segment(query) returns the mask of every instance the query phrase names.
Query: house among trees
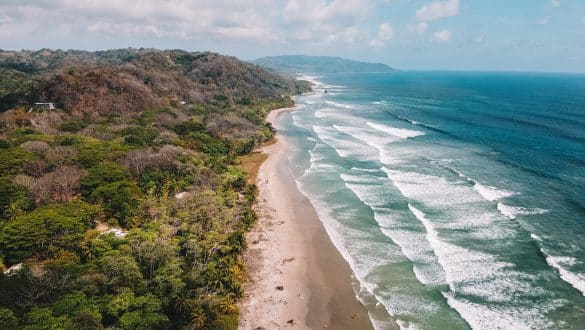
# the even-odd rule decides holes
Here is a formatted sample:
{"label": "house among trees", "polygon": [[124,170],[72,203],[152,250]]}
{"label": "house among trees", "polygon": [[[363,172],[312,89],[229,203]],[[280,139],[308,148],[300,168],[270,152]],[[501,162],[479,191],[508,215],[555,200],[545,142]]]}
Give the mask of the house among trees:
{"label": "house among trees", "polygon": [[31,110],[41,111],[44,110],[54,110],[55,108],[54,103],[35,103],[33,108]]}

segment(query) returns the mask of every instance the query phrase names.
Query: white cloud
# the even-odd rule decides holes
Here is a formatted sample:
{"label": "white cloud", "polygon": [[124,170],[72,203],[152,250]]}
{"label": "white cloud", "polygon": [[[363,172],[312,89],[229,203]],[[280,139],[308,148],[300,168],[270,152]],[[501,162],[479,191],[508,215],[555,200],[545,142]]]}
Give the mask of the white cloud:
{"label": "white cloud", "polygon": [[50,35],[52,41],[83,40],[89,38],[111,40],[123,40],[129,43],[133,40],[145,40],[209,41],[228,42],[235,40],[250,41],[260,44],[284,44],[288,41],[298,41],[315,45],[325,45],[330,43],[350,44],[368,39],[358,28],[374,6],[373,0],[289,0],[283,1],[261,0],[146,0],[134,1],[112,0],[0,0],[0,43],[4,44],[19,39],[29,39],[36,35]]}
{"label": "white cloud", "polygon": [[70,35],[60,35],[61,39],[79,37],[78,32],[84,32],[89,34],[114,38],[121,36],[126,37],[171,38],[188,40],[202,38],[235,38],[274,41],[277,37],[270,33],[271,22],[267,18],[266,11],[274,7],[269,0],[250,0],[245,4],[226,0],[214,2],[207,0],[194,2],[187,0],[174,0],[172,4],[164,0],[143,0],[130,5],[128,2],[116,0],[87,0],[83,1],[65,0],[23,0],[19,1],[3,0],[0,4],[0,12],[9,13],[20,23],[27,26],[27,32],[43,32],[59,30],[65,27],[71,31]]}
{"label": "white cloud", "polygon": [[456,16],[459,12],[459,0],[448,0],[444,1],[435,1],[431,3],[420,8],[416,13],[416,18],[421,21],[430,21],[448,17]]}
{"label": "white cloud", "polygon": [[373,7],[373,3],[369,0],[364,1],[356,0],[287,0],[282,13],[282,22],[285,27],[285,36],[291,36],[294,40],[301,36],[303,41],[318,45],[334,43],[341,43],[352,44],[363,39],[363,34],[358,30],[357,25],[365,19]]}
{"label": "white cloud", "polygon": [[451,33],[449,30],[442,30],[433,33],[432,40],[439,42],[447,42],[451,41],[452,34]]}
{"label": "white cloud", "polygon": [[426,22],[419,22],[419,23],[411,27],[410,29],[417,34],[421,35],[425,33],[428,27],[428,23]]}
{"label": "white cloud", "polygon": [[384,46],[385,44],[384,42],[377,39],[374,39],[369,42],[369,44],[370,46],[376,48]]}
{"label": "white cloud", "polygon": [[4,16],[0,16],[0,25],[4,24],[8,24],[13,22],[13,18],[9,16],[5,15]]}
{"label": "white cloud", "polygon": [[547,25],[549,23],[549,19],[547,18],[541,18],[543,19],[539,19],[536,23],[539,25]]}
{"label": "white cloud", "polygon": [[387,41],[393,38],[393,29],[391,25],[387,23],[382,23],[384,24],[380,24],[378,32],[378,39],[385,41]]}
{"label": "white cloud", "polygon": [[551,6],[554,8],[558,8],[559,7],[561,3],[560,0],[552,0],[551,2]]}
{"label": "white cloud", "polygon": [[342,34],[344,39],[347,43],[352,44],[356,42],[361,38],[361,34],[357,27],[353,26],[346,28]]}
{"label": "white cloud", "polygon": [[283,18],[285,22],[290,24],[303,23],[315,24],[316,23],[330,23],[334,21],[342,23],[354,23],[367,15],[372,7],[371,1],[349,0],[335,0],[331,1],[323,0],[288,0],[283,11]]}
{"label": "white cloud", "polygon": [[388,23],[383,23],[379,25],[377,36],[376,38],[370,41],[370,46],[375,47],[380,47],[384,46],[386,41],[388,41],[392,39],[394,35],[394,30],[392,26]]}

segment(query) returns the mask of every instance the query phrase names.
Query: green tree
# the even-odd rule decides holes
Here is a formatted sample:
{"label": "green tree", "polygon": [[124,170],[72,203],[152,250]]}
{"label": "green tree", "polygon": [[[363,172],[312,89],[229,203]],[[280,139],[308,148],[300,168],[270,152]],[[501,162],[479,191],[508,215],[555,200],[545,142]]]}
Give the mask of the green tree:
{"label": "green tree", "polygon": [[120,164],[106,162],[89,169],[88,175],[81,179],[81,192],[83,197],[94,203],[103,203],[107,216],[115,218],[124,226],[128,218],[135,214],[140,202],[141,195],[141,191],[134,181],[131,180],[130,175]]}
{"label": "green tree", "polygon": [[4,175],[22,173],[23,169],[23,165],[30,161],[34,160],[37,156],[31,152],[19,147],[4,149],[0,149],[0,175]]}
{"label": "green tree", "polygon": [[151,294],[147,294],[142,296],[136,297],[131,290],[125,289],[117,295],[110,298],[106,303],[106,309],[108,314],[114,319],[118,318],[117,325],[124,329],[166,329],[170,324],[168,317],[163,314],[162,306],[160,300],[155,296]]}
{"label": "green tree", "polygon": [[71,321],[64,316],[56,317],[53,314],[51,309],[47,307],[43,308],[34,307],[30,312],[25,315],[25,330],[57,330],[70,329],[72,326]]}
{"label": "green tree", "polygon": [[73,201],[63,204],[49,205],[39,208],[8,223],[0,229],[0,247],[5,254],[7,262],[11,264],[17,263],[21,260],[34,254],[42,254],[53,253],[62,248],[69,249],[77,249],[85,231],[92,226],[94,221],[99,214],[99,207],[80,201]]}
{"label": "green tree", "polygon": [[0,219],[8,219],[13,220],[25,210],[26,210],[31,206],[27,196],[26,188],[15,185],[10,177],[0,177]]}
{"label": "green tree", "polygon": [[115,250],[107,254],[98,261],[99,270],[106,276],[106,284],[111,291],[121,288],[129,288],[133,291],[144,291],[145,285],[140,267],[132,257],[128,255],[121,254],[120,251]]}
{"label": "green tree", "polygon": [[0,330],[13,330],[17,328],[18,326],[18,319],[16,318],[11,310],[6,308],[0,308]]}

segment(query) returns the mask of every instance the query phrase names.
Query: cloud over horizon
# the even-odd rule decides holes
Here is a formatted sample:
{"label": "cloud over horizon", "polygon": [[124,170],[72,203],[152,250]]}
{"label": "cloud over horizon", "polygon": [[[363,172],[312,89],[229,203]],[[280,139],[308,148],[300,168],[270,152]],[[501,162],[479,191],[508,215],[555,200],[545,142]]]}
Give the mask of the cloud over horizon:
{"label": "cloud over horizon", "polygon": [[[542,56],[552,63],[554,57],[550,50],[539,53],[536,49],[537,45],[550,45],[548,49],[564,49],[567,57],[582,59],[585,46],[579,40],[585,40],[583,28],[585,5],[575,0],[543,0],[541,4],[534,3],[518,5],[518,11],[500,12],[498,2],[516,8],[503,0],[486,3],[463,0],[306,0],[128,0],[0,0],[0,48],[9,49],[29,48],[101,49],[129,47],[181,48],[191,50],[211,50],[228,53],[245,58],[286,53],[302,53],[326,55],[343,55],[347,57],[433,68],[433,63],[441,65],[460,66],[457,56],[476,54],[478,49],[509,60],[517,58],[522,64],[520,51]],[[485,58],[475,57],[484,66],[498,67],[487,54]],[[536,27],[535,22],[544,24],[538,35],[527,29]],[[455,46],[459,49],[457,55],[452,51]],[[480,35],[482,42],[475,42]],[[566,33],[575,30],[574,35]]]}

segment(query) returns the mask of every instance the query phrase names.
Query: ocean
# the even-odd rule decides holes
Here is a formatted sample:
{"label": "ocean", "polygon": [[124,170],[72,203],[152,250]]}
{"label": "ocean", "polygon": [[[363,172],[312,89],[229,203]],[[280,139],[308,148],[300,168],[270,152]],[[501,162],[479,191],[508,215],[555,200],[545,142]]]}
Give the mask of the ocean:
{"label": "ocean", "polygon": [[335,74],[304,77],[314,82],[314,92],[296,97],[297,109],[282,116],[276,126],[289,143],[289,160],[299,188],[314,205],[331,239],[350,265],[359,284],[357,295],[364,303],[376,328],[386,329],[391,319],[403,329],[543,329],[547,328],[582,329],[585,322],[585,75],[510,73],[397,72],[380,74]]}

